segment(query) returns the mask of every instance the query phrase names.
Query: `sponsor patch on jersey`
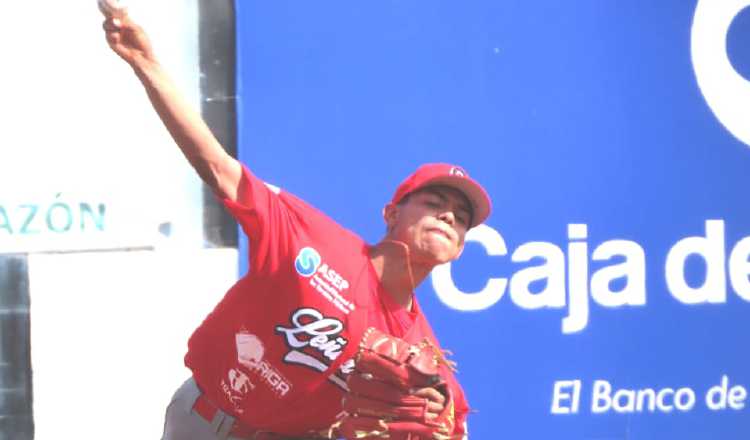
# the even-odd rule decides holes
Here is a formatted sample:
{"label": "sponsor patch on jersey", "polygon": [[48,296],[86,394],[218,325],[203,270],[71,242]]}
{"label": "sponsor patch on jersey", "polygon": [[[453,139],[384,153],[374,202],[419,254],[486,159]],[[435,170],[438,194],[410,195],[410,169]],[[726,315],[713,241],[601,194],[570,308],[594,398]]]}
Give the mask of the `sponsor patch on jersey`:
{"label": "sponsor patch on jersey", "polygon": [[221,388],[227,399],[233,406],[234,410],[240,415],[244,412],[241,403],[246,395],[255,388],[255,385],[252,383],[247,375],[238,369],[233,368],[228,371],[226,375],[221,381]]}
{"label": "sponsor patch on jersey", "polygon": [[[322,373],[340,356],[348,342],[342,335],[344,324],[336,318],[326,317],[319,311],[313,308],[300,308],[293,312],[289,326],[278,325],[275,329],[276,333],[282,335],[289,350],[283,359],[285,363],[306,367]],[[351,372],[354,366],[353,360],[349,360],[341,366],[336,374],[331,375],[328,379],[335,384],[345,390],[347,389],[344,377]]]}
{"label": "sponsor patch on jersey", "polygon": [[280,397],[286,396],[292,387],[291,382],[286,379],[274,366],[264,359],[265,349],[261,340],[257,336],[247,332],[241,331],[235,335],[235,341],[237,350],[238,362],[258,381],[264,384]]}
{"label": "sponsor patch on jersey", "polygon": [[306,247],[301,249],[295,260],[295,268],[298,274],[304,277],[310,277],[316,272],[321,263],[321,256],[313,247]]}
{"label": "sponsor patch on jersey", "polygon": [[302,248],[295,260],[295,270],[302,276],[309,279],[310,286],[324,298],[335,306],[344,313],[348,314],[355,309],[354,303],[344,296],[345,291],[349,289],[350,284],[343,276],[327,263],[325,263],[319,253],[314,249],[310,247]]}

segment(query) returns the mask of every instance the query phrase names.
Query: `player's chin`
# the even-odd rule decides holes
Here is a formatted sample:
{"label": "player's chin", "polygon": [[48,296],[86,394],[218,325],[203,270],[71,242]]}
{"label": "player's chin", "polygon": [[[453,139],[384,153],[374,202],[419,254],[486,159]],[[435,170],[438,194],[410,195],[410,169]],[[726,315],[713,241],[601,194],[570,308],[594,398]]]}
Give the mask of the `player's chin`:
{"label": "player's chin", "polygon": [[427,248],[425,253],[429,258],[432,262],[433,265],[437,265],[446,263],[450,262],[454,260],[458,257],[460,253],[458,247],[441,244],[433,244]]}

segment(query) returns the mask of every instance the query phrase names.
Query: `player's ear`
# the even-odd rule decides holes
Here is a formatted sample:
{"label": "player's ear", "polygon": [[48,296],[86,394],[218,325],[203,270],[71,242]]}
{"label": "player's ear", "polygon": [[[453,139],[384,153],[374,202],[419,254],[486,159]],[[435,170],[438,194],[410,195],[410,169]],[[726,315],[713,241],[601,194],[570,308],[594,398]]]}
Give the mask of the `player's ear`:
{"label": "player's ear", "polygon": [[395,225],[398,217],[399,211],[399,207],[393,203],[389,203],[385,205],[382,211],[383,218],[386,224],[386,228],[389,233]]}

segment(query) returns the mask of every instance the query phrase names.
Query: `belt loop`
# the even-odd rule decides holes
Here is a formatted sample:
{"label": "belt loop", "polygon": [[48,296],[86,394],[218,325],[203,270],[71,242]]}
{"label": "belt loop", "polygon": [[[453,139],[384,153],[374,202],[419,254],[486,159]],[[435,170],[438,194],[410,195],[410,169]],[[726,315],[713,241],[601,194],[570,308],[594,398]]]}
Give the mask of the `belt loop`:
{"label": "belt loop", "polygon": [[217,435],[218,439],[223,440],[227,439],[234,425],[235,419],[234,417],[230,416],[221,410],[217,408],[215,414],[211,423],[212,428]]}

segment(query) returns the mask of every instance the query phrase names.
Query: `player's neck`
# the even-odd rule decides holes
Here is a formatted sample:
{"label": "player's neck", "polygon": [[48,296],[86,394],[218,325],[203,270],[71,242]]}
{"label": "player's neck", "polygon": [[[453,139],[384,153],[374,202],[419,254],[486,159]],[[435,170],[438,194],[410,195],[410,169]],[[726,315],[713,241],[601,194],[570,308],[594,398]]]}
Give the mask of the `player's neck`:
{"label": "player's neck", "polygon": [[388,240],[384,240],[370,248],[370,258],[376,273],[385,289],[399,305],[411,310],[414,291],[419,284],[426,278],[432,268],[417,264],[410,260],[408,250],[403,243]]}

